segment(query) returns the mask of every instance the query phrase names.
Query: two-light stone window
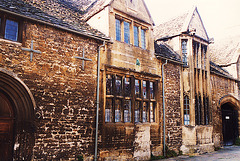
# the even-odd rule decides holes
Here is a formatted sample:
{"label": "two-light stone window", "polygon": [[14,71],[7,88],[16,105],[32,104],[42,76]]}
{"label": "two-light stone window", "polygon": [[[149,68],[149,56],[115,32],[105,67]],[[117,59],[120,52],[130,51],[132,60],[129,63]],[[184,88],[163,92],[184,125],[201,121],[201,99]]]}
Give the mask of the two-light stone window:
{"label": "two-light stone window", "polygon": [[19,41],[18,32],[19,34],[19,23],[17,21],[3,17],[0,17],[0,37],[6,39],[13,41]]}
{"label": "two-light stone window", "polygon": [[117,123],[120,122],[125,123],[152,122],[156,122],[156,111],[155,113],[156,108],[155,89],[156,85],[155,81],[143,80],[133,78],[135,77],[125,76],[121,76],[109,74],[106,77],[106,94],[105,117],[105,122],[113,122]]}
{"label": "two-light stone window", "polygon": [[[131,42],[130,39],[130,35],[133,34],[134,40],[133,45],[137,47],[140,47],[144,49],[146,49],[146,29],[143,28],[139,26],[135,25],[133,27],[133,31],[131,31],[131,23],[127,21],[121,20],[116,18],[115,21],[116,41],[123,41],[128,44],[132,43]],[[122,23],[123,25],[123,31],[122,30]],[[122,40],[122,35],[124,36]],[[140,45],[140,40],[141,42],[141,46]],[[139,31],[140,28],[140,33]],[[122,32],[124,33],[123,35]]]}

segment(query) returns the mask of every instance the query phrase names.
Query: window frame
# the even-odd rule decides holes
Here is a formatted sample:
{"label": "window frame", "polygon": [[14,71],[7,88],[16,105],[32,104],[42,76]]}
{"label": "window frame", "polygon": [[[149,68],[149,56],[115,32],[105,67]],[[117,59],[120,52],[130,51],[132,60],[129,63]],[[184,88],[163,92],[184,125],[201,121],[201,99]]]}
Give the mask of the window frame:
{"label": "window frame", "polygon": [[[105,117],[104,120],[105,124],[112,123],[120,123],[127,124],[132,123],[130,124],[141,123],[157,123],[156,116],[157,118],[156,107],[157,109],[156,90],[157,80],[146,80],[141,78],[137,78],[131,75],[120,74],[106,73],[106,84],[107,82],[107,78],[112,78],[113,90],[113,91],[112,95],[108,95],[107,90],[108,92],[107,85],[106,86],[106,97],[105,108],[105,113],[102,115]],[[116,83],[117,77],[121,77],[122,83],[121,82],[122,88],[122,93],[120,94],[119,95],[116,91]],[[125,82],[126,78],[129,78],[128,82],[130,82],[130,95],[126,95],[125,86]],[[143,81],[146,81],[147,89],[147,96],[145,99],[143,96],[143,91],[142,89],[143,85]],[[139,80],[139,97],[136,96],[135,91],[135,80]],[[154,98],[150,98],[150,81],[153,84]],[[121,119],[116,119],[116,110],[120,110],[119,114],[120,112]],[[121,100],[121,107],[117,109],[116,109],[119,104],[114,103],[119,100]],[[109,99],[111,99],[110,103],[112,104],[112,107],[106,107],[109,102],[108,98]],[[107,111],[106,109],[109,109],[108,114],[112,114],[112,116],[107,116]],[[144,106],[143,108],[144,103],[147,106],[146,110],[144,111]],[[137,103],[139,104],[139,108],[138,109],[136,105]],[[138,113],[138,117],[136,117],[136,113]],[[144,117],[144,112],[145,114],[146,118],[142,118]],[[108,76],[111,75],[111,77]],[[136,120],[139,119],[139,121]]]}
{"label": "window frame", "polygon": [[[115,40],[118,41],[122,41],[122,27],[121,26],[122,22],[119,18],[115,18],[115,35],[116,33]],[[119,28],[117,23],[117,22],[119,22]]]}
{"label": "window frame", "polygon": [[[13,16],[9,14],[2,12],[0,12],[0,16],[1,20],[0,25],[0,39],[3,39],[15,42],[22,42],[22,38],[23,26],[22,28],[23,24],[23,19],[19,17]],[[14,40],[9,39],[5,38],[6,26],[7,20],[13,21],[18,23],[17,34],[17,39],[16,41]]]}
{"label": "window frame", "polygon": [[[141,28],[141,48],[146,49],[146,32],[147,30],[143,28]],[[144,34],[143,35],[143,33],[144,33]]]}
{"label": "window frame", "polygon": [[[189,96],[185,95],[184,97],[183,108],[183,121],[184,125],[190,125],[190,101]],[[188,118],[189,119],[185,118],[185,114],[187,118],[188,116]]]}

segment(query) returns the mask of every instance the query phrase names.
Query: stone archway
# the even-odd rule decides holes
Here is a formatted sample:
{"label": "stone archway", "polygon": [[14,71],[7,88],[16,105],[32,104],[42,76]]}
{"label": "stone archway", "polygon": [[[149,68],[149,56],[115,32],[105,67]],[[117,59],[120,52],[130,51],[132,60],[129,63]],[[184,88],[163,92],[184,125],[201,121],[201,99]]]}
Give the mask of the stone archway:
{"label": "stone archway", "polygon": [[221,108],[222,120],[222,125],[223,143],[225,145],[233,145],[235,142],[236,138],[240,137],[239,136],[239,134],[240,126],[239,126],[240,102],[235,97],[231,95],[223,96],[219,103]]}
{"label": "stone archway", "polygon": [[[30,91],[26,85],[17,76],[17,75],[11,72],[4,69],[0,68],[0,88],[1,100],[6,104],[0,108],[4,109],[3,110],[8,108],[10,112],[6,112],[7,114],[6,119],[12,120],[11,128],[8,135],[11,135],[12,142],[9,146],[11,149],[9,153],[11,153],[10,160],[22,160],[24,157],[24,160],[29,160],[31,159],[34,143],[34,137],[35,127],[34,122],[35,118],[34,111],[35,107],[36,107],[34,99]],[[1,157],[0,160],[4,160]]]}

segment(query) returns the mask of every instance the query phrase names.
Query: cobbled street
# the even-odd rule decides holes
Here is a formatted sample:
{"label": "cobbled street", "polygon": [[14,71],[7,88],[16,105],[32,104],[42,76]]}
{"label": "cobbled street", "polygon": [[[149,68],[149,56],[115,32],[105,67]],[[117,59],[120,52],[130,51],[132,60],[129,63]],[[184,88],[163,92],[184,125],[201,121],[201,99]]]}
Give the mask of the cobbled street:
{"label": "cobbled street", "polygon": [[160,161],[240,161],[240,146],[227,146],[217,151],[210,153],[200,155],[196,156],[181,156],[174,158],[164,159]]}

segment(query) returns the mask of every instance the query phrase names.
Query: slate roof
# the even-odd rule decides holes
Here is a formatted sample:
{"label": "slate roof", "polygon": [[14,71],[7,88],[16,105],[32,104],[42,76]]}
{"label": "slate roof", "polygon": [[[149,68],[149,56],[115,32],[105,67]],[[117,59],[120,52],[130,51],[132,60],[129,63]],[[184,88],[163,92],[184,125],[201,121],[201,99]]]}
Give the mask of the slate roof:
{"label": "slate roof", "polygon": [[219,74],[226,77],[231,78],[233,78],[229,73],[228,71],[222,68],[218,65],[211,61],[210,62],[210,71],[214,73]]}
{"label": "slate roof", "polygon": [[214,42],[214,44],[209,45],[211,61],[212,61],[220,65],[226,65],[234,63],[236,63],[240,55],[240,35],[236,35],[235,37],[230,37]]}
{"label": "slate roof", "polygon": [[104,34],[93,28],[85,22],[81,20],[82,15],[84,12],[84,7],[88,6],[91,2],[91,0],[37,0],[31,1],[33,0],[0,0],[0,10],[6,10],[15,13],[24,17],[42,21],[48,23],[52,24],[56,27],[59,27],[69,29],[78,32],[82,33],[83,35],[87,35],[93,37],[99,38],[108,39]]}
{"label": "slate roof", "polygon": [[179,35],[181,32],[187,16],[188,16],[188,13],[185,13],[181,15],[166,22],[159,25],[160,26],[154,27],[154,38],[155,40],[161,38],[166,38],[174,36]]}
{"label": "slate roof", "polygon": [[158,56],[163,57],[161,58],[166,58],[166,59],[181,63],[182,65],[181,56],[176,52],[169,46],[166,43],[162,42],[155,43],[157,42],[154,43],[155,51],[155,55]]}

